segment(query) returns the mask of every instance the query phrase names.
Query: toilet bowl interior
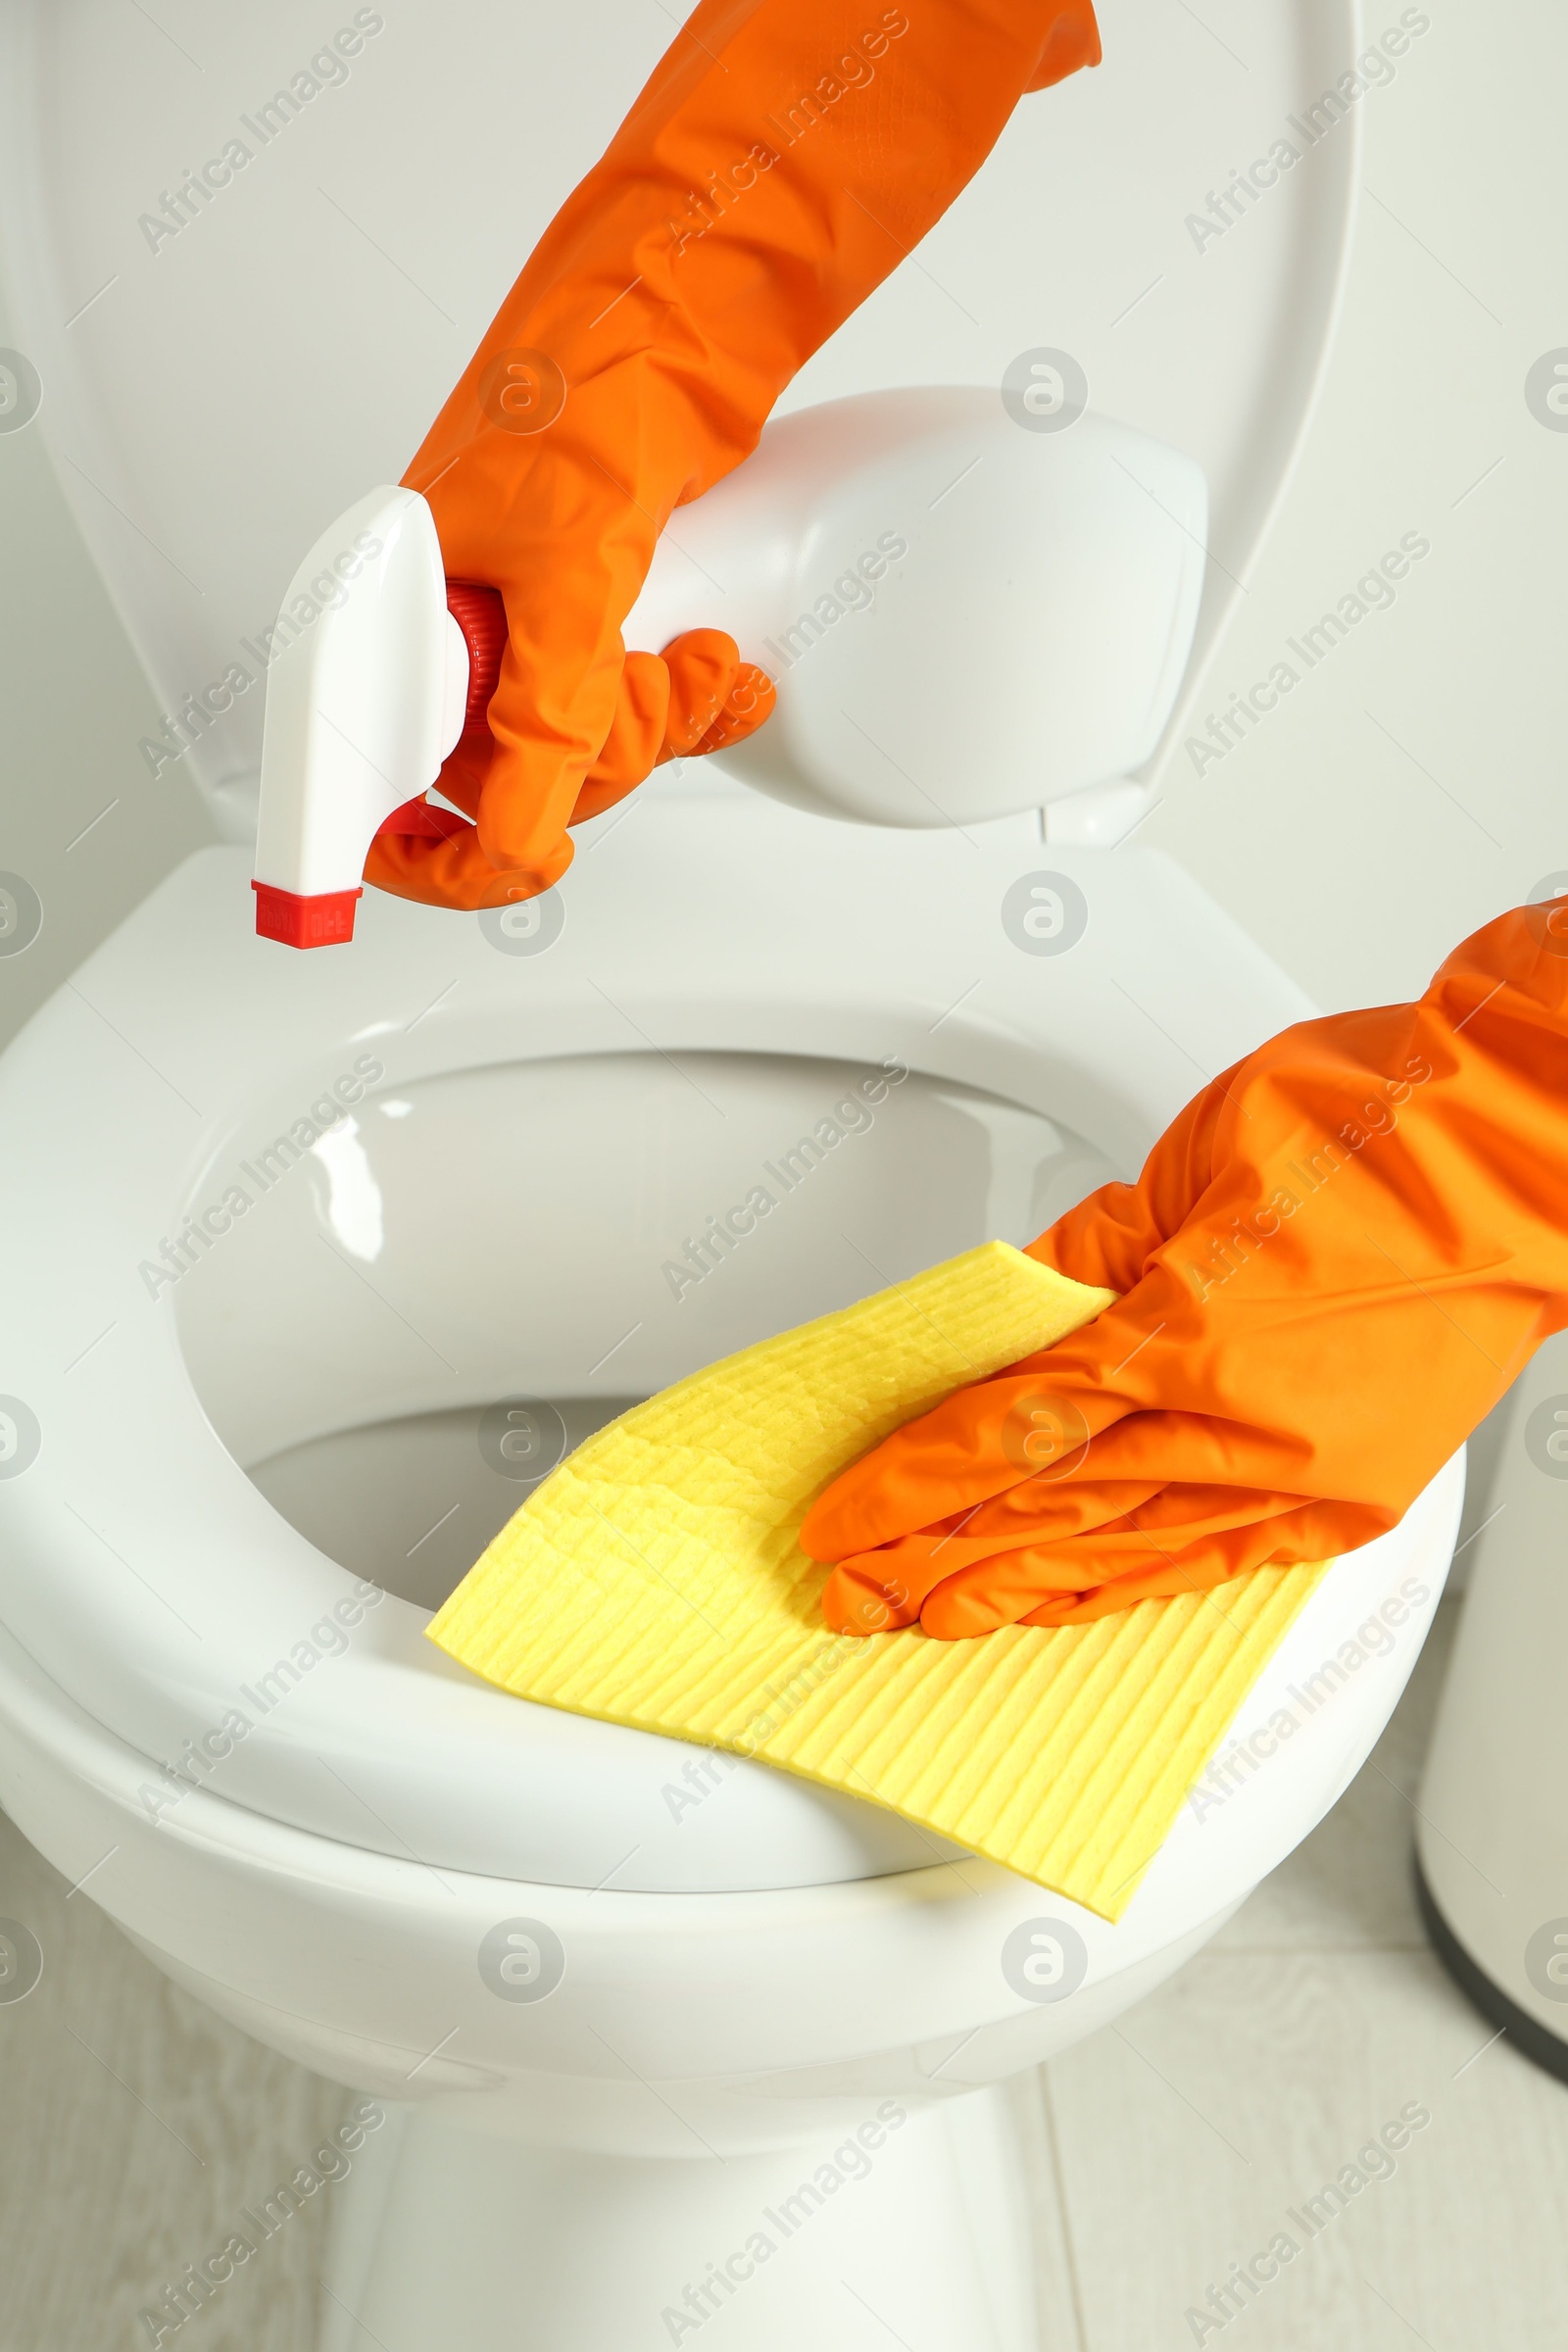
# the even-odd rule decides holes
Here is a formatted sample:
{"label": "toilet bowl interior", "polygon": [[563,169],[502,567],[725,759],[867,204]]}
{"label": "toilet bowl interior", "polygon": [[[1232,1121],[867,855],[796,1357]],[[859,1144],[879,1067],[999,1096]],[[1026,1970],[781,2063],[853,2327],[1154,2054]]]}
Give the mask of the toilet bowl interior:
{"label": "toilet bowl interior", "polygon": [[1114,1170],[1099,1150],[1038,1111],[889,1058],[866,1063],[778,1054],[644,1053],[508,1061],[387,1085],[368,1095],[302,1151],[285,1140],[248,1163],[268,1189],[174,1300],[182,1352],[202,1404],[223,1444],[276,1509],[331,1559],[423,1608],[436,1607],[524,1497],[572,1446],[629,1403],[739,1348],[840,1306],[989,1237],[1026,1241]]}

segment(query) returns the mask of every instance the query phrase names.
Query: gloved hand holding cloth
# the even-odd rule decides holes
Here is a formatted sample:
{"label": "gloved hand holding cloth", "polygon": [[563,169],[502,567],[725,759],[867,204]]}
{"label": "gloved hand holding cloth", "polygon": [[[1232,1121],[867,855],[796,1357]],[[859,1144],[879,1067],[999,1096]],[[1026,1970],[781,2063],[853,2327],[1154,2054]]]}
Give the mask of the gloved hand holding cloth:
{"label": "gloved hand holding cloth", "polygon": [[1293,1027],[1215,1079],[1158,1140],[1137,1183],[1105,1185],[1052,1227],[1027,1253],[1077,1281],[1123,1295],[1068,1340],[957,1393],[885,1441],[825,1490],[807,1517],[801,1540],[809,1556],[831,1564],[822,1612],[837,1632],[913,1624],[949,1641],[1010,1624],[1056,1625],[1092,1619],[1148,1597],[1214,1588],[1255,1566],[1322,1560],[1389,1530],[1499,1397],[1542,1340],[1568,1323],[1568,899],[1503,915],[1455,951],[1418,1003],[1341,1014]]}
{"label": "gloved hand holding cloth", "polygon": [[440,788],[475,824],[449,817],[450,835],[382,834],[365,869],[368,883],[430,904],[466,907],[502,904],[550,888],[571,860],[566,827],[609,808],[664,758],[735,742],[766,718],[773,690],[718,627],[688,631],[660,655],[624,653],[621,632],[667,518],[750,454],[778,396],[803,365],[924,236],[984,161],[1020,96],[1100,58],[1091,0],[926,0],[915,10],[836,0],[702,0],[595,167],[549,227],[404,477],[429,501],[449,579],[500,592],[508,640],[487,720],[469,726],[440,775]]}

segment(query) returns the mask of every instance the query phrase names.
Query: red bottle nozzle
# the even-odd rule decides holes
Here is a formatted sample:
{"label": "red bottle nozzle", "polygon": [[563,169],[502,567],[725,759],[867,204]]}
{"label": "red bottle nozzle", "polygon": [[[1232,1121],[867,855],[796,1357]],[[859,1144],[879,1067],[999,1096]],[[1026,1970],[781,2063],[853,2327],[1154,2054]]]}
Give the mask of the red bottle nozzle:
{"label": "red bottle nozzle", "polygon": [[251,886],[257,897],[256,927],[258,936],[302,949],[351,942],[353,935],[356,903],[364,893],[362,888],[305,897],[253,879]]}

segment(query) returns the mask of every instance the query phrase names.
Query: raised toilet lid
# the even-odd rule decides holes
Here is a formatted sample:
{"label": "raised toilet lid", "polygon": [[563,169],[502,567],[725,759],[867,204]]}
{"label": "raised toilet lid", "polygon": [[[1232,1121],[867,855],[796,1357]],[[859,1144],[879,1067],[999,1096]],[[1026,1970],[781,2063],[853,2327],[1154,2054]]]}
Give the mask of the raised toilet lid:
{"label": "raised toilet lid", "polygon": [[[249,837],[263,725],[255,641],[323,525],[374,484],[397,480],[551,215],[603,148],[674,32],[678,14],[636,0],[582,0],[553,9],[519,0],[401,0],[397,9],[343,9],[347,56],[328,47],[336,26],[301,4],[210,12],[168,30],[119,0],[17,0],[0,15],[0,209],[13,331],[47,386],[38,423],[58,458],[61,483],[171,716],[238,664],[252,679],[183,756],[235,838]],[[883,385],[963,383],[1000,388],[1008,368],[1050,351],[1083,371],[1091,407],[1189,453],[1209,478],[1211,557],[1188,684],[1196,691],[1274,509],[1315,398],[1340,299],[1364,116],[1380,97],[1347,70],[1362,45],[1355,0],[1212,0],[1200,10],[1099,0],[1105,64],[1021,103],[982,171],[919,248],[800,373],[780,412]],[[182,175],[213,164],[209,185],[180,196]],[[1185,735],[1183,696],[1166,737]]]}

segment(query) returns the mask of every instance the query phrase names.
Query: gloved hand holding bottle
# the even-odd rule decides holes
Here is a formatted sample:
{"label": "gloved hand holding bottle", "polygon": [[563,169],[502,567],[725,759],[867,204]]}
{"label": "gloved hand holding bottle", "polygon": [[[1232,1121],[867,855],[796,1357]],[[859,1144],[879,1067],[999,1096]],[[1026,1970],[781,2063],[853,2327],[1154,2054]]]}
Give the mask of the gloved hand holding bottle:
{"label": "gloved hand holding bottle", "polygon": [[429,501],[449,579],[500,591],[509,639],[485,726],[470,727],[441,772],[440,791],[475,822],[450,818],[448,836],[381,834],[365,868],[368,883],[435,905],[469,908],[535,895],[557,881],[572,857],[566,828],[612,806],[666,757],[715,749],[752,731],[771,709],[772,688],[717,627],[688,631],[659,656],[624,653],[620,632],[671,511],[710,488],[752,451],[778,396],[802,366],[939,219],[988,155],[1019,97],[1100,59],[1091,0],[926,0],[915,10],[825,0],[702,0],[597,165],[549,227],[404,477]]}
{"label": "gloved hand holding bottle", "polygon": [[1122,1297],[1071,1339],[956,1394],[884,1442],[826,1489],[805,1521],[803,1547],[832,1567],[821,1605],[834,1630],[879,1630],[914,1622],[945,1640],[1007,1625],[1079,1623],[1151,1596],[1212,1590],[1251,1567],[1330,1558],[1389,1530],[1500,1396],[1542,1340],[1568,1323],[1568,899],[1505,914],[1457,949],[1418,1003],[1342,1014],[1294,1026],[1213,1081],[1158,1140],[1138,1182],[1102,1187],[1030,1247],[1029,1254],[1076,1280]]}

